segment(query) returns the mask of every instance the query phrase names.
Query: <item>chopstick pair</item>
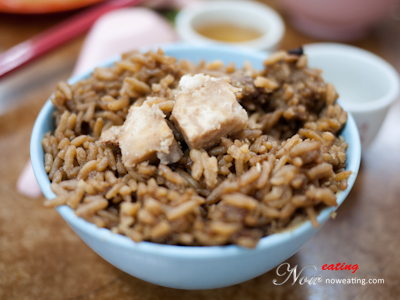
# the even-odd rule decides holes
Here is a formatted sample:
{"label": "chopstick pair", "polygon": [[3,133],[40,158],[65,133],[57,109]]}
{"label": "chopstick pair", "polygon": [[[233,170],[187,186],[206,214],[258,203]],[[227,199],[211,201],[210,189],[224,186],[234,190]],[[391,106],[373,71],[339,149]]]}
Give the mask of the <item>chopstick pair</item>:
{"label": "chopstick pair", "polygon": [[19,44],[0,54],[0,79],[5,76],[53,49],[89,30],[90,28],[99,17],[109,11],[119,8],[136,5],[137,5],[145,0],[110,0],[101,4],[100,4],[81,12],[74,16],[46,31],[37,35],[30,39]]}

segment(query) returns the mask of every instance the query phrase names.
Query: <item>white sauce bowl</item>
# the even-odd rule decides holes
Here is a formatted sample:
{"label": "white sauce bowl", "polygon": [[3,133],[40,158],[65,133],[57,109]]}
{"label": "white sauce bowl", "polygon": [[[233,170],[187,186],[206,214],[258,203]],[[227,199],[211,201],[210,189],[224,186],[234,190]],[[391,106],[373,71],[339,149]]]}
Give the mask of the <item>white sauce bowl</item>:
{"label": "white sauce bowl", "polygon": [[[283,20],[277,12],[266,5],[251,1],[212,1],[208,2],[198,3],[195,5],[186,7],[177,15],[176,22],[176,29],[181,39],[195,45],[223,44],[232,46],[247,47],[259,50],[266,50],[270,51],[276,49],[284,34],[285,28]],[[204,25],[214,24],[212,23],[225,23],[235,25],[239,27],[246,27],[254,29],[263,34],[259,37],[248,41],[240,42],[224,42],[208,38],[197,32],[196,29]]]}
{"label": "white sauce bowl", "polygon": [[322,69],[322,76],[326,82],[332,83],[335,87],[339,95],[340,102],[348,112],[351,112],[356,122],[360,135],[363,150],[370,145],[377,134],[381,126],[392,103],[399,98],[400,86],[399,76],[396,70],[387,62],[378,56],[365,50],[352,46],[335,43],[316,43],[303,46],[308,57],[309,66]]}

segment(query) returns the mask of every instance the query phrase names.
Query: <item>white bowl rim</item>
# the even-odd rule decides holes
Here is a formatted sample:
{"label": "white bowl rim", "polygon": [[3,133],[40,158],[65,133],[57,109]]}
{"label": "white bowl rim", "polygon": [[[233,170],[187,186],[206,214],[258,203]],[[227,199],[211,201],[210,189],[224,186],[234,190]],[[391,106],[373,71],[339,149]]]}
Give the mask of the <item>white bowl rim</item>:
{"label": "white bowl rim", "polygon": [[[270,50],[276,46],[281,40],[284,34],[285,29],[285,25],[280,15],[273,9],[265,4],[252,1],[209,1],[207,2],[198,3],[186,7],[179,12],[176,18],[175,26],[179,36],[185,41],[197,44],[203,43],[212,44],[229,45],[243,47],[247,47],[259,50]],[[223,42],[208,38],[198,33],[191,25],[192,20],[196,17],[207,12],[222,10],[220,9],[236,10],[242,13],[248,13],[260,15],[263,15],[263,21],[269,25],[268,31],[258,38],[249,41],[232,43]],[[231,22],[235,23],[235,19],[233,17]]]}
{"label": "white bowl rim", "polygon": [[[306,232],[313,230],[311,223],[308,219],[296,228],[279,233],[274,234],[261,238],[255,249],[248,249],[236,245],[216,246],[182,246],[159,244],[145,241],[137,243],[125,236],[113,233],[108,229],[96,227],[93,223],[88,222],[81,218],[77,217],[70,207],[64,205],[56,208],[60,215],[71,225],[78,228],[83,232],[99,240],[109,242],[123,248],[166,257],[178,259],[186,259],[197,258],[212,259],[222,257],[229,257],[255,253],[277,245],[283,244],[295,236],[301,235]],[[43,150],[41,142],[43,135],[41,128],[54,109],[54,105],[48,99],[36,119],[32,133],[30,148],[32,166],[38,183],[43,193],[47,199],[53,199],[55,196],[50,187],[50,181],[44,169],[44,158],[42,154]],[[361,147],[360,140],[356,124],[352,115],[348,112],[348,120],[346,125],[353,139],[351,142],[352,146],[352,150],[351,155],[352,159],[348,164],[346,168],[353,172],[348,181],[348,186],[346,190],[341,192],[337,195],[338,207],[327,207],[320,212],[317,218],[318,222],[322,223],[329,218],[331,213],[339,207],[347,196],[353,186],[358,173],[361,157]],[[205,51],[226,51],[243,54],[243,50],[238,48],[235,49],[213,45],[209,45],[201,47],[179,43],[162,46],[165,52],[177,50],[176,49],[188,51],[201,48]],[[72,77],[67,82],[73,83],[88,77],[92,70]],[[245,54],[251,55],[260,59],[265,59],[267,53],[249,51]],[[115,56],[98,66],[107,66],[120,58],[120,56]]]}
{"label": "white bowl rim", "polygon": [[303,46],[306,54],[326,55],[327,59],[332,54],[350,58],[354,58],[358,61],[360,60],[364,61],[374,69],[386,74],[389,79],[389,86],[390,86],[385,95],[372,101],[357,103],[346,103],[346,108],[352,112],[357,113],[377,111],[393,103],[398,98],[400,91],[400,80],[399,75],[395,68],[385,60],[372,52],[354,46],[338,43],[311,43]]}

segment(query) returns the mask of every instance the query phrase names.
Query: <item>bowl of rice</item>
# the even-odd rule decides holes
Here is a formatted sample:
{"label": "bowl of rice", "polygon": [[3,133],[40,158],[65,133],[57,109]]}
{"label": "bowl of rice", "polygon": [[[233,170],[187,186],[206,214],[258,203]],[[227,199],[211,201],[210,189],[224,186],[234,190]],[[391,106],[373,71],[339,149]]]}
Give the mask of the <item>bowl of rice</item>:
{"label": "bowl of rice", "polygon": [[286,52],[282,51],[271,54],[217,46],[198,46],[175,44],[147,52],[133,51],[111,59],[93,70],[59,83],[55,92],[45,104],[36,121],[31,138],[31,160],[38,183],[47,199],[45,206],[54,207],[81,239],[108,262],[137,278],[162,286],[183,289],[207,289],[229,286],[254,278],[272,269],[290,257],[316,233],[348,195],[357,176],[361,154],[359,136],[354,120],[337,101],[338,96],[333,86],[323,81],[320,70],[307,68],[307,58],[301,48]]}

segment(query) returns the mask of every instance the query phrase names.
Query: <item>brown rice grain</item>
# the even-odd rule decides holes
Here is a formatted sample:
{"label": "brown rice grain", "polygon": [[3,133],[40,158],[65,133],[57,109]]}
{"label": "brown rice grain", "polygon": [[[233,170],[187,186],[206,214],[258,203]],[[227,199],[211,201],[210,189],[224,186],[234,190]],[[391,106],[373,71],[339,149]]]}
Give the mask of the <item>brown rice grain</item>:
{"label": "brown rice grain", "polygon": [[333,192],[328,188],[310,188],[312,189],[308,189],[305,193],[306,197],[314,200],[318,200],[323,202],[327,205],[332,206],[337,206],[336,199],[336,198]]}
{"label": "brown rice grain", "polygon": [[52,170],[51,169],[53,162],[53,157],[51,153],[45,153],[45,158],[44,162],[45,168],[46,173],[48,173]]}
{"label": "brown rice grain", "polygon": [[77,207],[81,201],[84,195],[85,190],[81,187],[78,187],[72,194],[69,198],[67,202],[67,203],[70,207],[74,209],[77,208]]}
{"label": "brown rice grain", "polygon": [[75,211],[78,216],[86,217],[94,215],[97,211],[101,210],[107,207],[109,203],[108,202],[107,200],[103,199],[102,200],[98,200],[92,201],[88,203],[83,204],[79,206],[78,207]]}
{"label": "brown rice grain", "polygon": [[70,145],[67,150],[65,154],[64,161],[64,170],[67,171],[71,170],[74,166],[74,162],[76,154],[76,148],[74,145]]}
{"label": "brown rice grain", "polygon": [[52,181],[53,183],[57,183],[61,182],[61,181],[63,177],[62,172],[59,170],[57,170],[54,174]]}
{"label": "brown rice grain", "polygon": [[229,236],[235,233],[241,229],[242,225],[239,223],[229,223],[218,221],[211,221],[209,225],[210,231],[215,233],[217,234]]}
{"label": "brown rice grain", "polygon": [[135,91],[140,93],[144,93],[146,94],[151,92],[151,90],[149,86],[145,83],[133,77],[127,77],[126,79],[125,77],[125,82],[126,82],[132,86]]}
{"label": "brown rice grain", "polygon": [[53,162],[49,175],[49,179],[52,180],[55,173],[55,172],[59,170],[59,168],[61,168],[63,164],[63,160],[57,156],[56,157]]}
{"label": "brown rice grain", "polygon": [[226,194],[222,196],[222,202],[240,208],[244,208],[248,210],[252,210],[257,208],[259,204],[254,198],[244,195],[240,193],[235,193],[231,194]]}
{"label": "brown rice grain", "polygon": [[158,239],[164,237],[169,234],[171,233],[171,227],[168,221],[164,220],[162,220],[154,226],[150,231],[150,237],[153,239]]}
{"label": "brown rice grain", "polygon": [[76,147],[76,157],[77,161],[80,166],[84,165],[87,161],[86,156],[86,152],[82,147],[78,147],[77,149]]}
{"label": "brown rice grain", "polygon": [[170,209],[166,212],[166,216],[168,220],[172,221],[189,213],[192,211],[201,204],[197,199],[195,200],[190,200]]}
{"label": "brown rice grain", "polygon": [[102,118],[97,118],[93,129],[93,135],[95,138],[99,138],[100,137],[103,126],[104,123]]}
{"label": "brown rice grain", "polygon": [[318,228],[319,226],[319,224],[317,220],[317,215],[314,208],[310,206],[308,208],[307,206],[305,210],[308,217],[311,222],[311,223],[314,228]]}
{"label": "brown rice grain", "polygon": [[61,195],[51,199],[47,200],[42,204],[46,207],[56,207],[62,205],[63,205],[67,202],[68,198],[68,195]]}
{"label": "brown rice grain", "polygon": [[352,171],[342,171],[342,172],[335,174],[335,176],[334,180],[337,181],[341,181],[345,179],[349,178],[352,173]]}
{"label": "brown rice grain", "polygon": [[79,171],[78,175],[77,176],[77,180],[86,179],[89,173],[90,172],[95,170],[97,165],[97,161],[95,160],[91,160],[93,161],[89,161],[83,165]]}

